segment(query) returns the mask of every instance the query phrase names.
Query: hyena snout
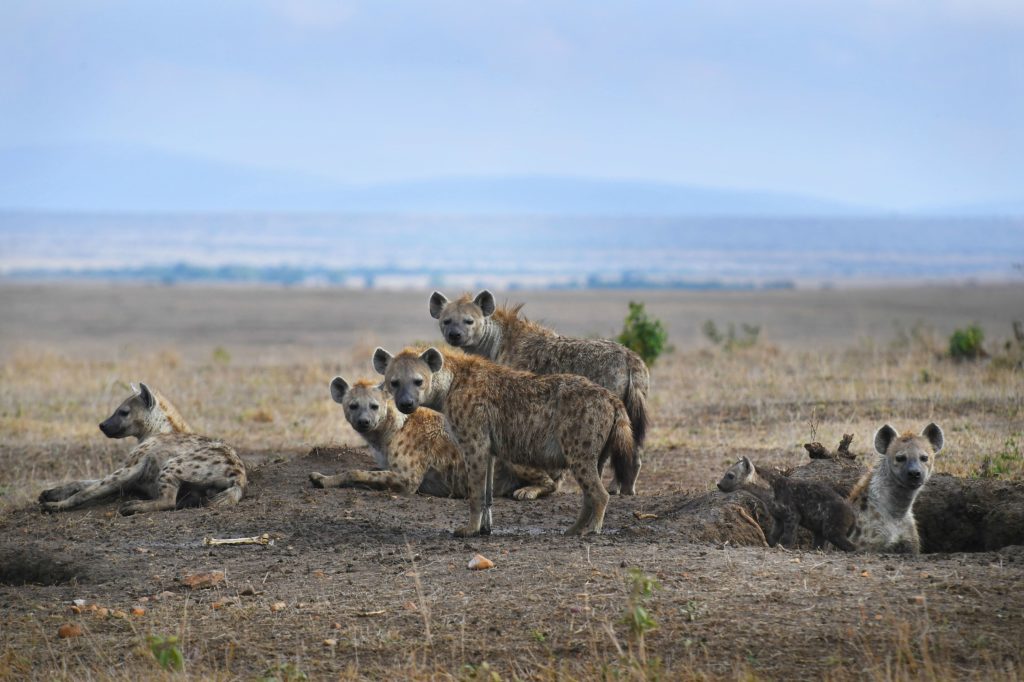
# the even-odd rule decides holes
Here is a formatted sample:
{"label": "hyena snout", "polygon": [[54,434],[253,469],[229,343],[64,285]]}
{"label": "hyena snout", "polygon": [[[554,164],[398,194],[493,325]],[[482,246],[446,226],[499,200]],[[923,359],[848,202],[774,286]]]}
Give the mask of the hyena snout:
{"label": "hyena snout", "polygon": [[396,405],[401,412],[405,414],[412,414],[417,408],[417,401],[410,397],[405,397],[396,399]]}
{"label": "hyena snout", "polygon": [[109,438],[116,438],[123,435],[123,425],[119,423],[115,423],[114,419],[107,419],[99,424],[99,428],[103,434]]}
{"label": "hyena snout", "polygon": [[465,339],[465,335],[460,329],[450,329],[447,333],[447,341],[451,346],[459,347]]}
{"label": "hyena snout", "polygon": [[354,427],[358,432],[365,432],[369,430],[371,426],[371,420],[367,417],[360,417],[355,420]]}

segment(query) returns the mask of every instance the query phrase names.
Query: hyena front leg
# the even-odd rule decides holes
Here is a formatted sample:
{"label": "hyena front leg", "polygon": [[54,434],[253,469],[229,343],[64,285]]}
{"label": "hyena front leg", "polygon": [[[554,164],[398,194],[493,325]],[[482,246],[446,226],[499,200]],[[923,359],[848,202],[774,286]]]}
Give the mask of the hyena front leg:
{"label": "hyena front leg", "polygon": [[465,460],[467,473],[467,496],[470,507],[470,517],[467,525],[457,528],[453,533],[458,537],[464,537],[480,535],[483,521],[488,473],[488,461],[491,457],[489,440],[481,430],[464,437],[459,437],[459,443]]}
{"label": "hyena front leg", "polygon": [[148,501],[139,500],[129,502],[122,506],[119,512],[123,515],[130,515],[143,512],[172,510],[176,508],[176,500],[181,481],[180,472],[165,467],[160,472],[157,478],[155,499]]}
{"label": "hyena front leg", "polygon": [[310,479],[314,486],[321,488],[334,487],[341,487],[351,485],[364,485],[374,489],[383,490],[388,490],[404,494],[415,492],[416,488],[416,481],[409,479],[396,471],[386,470],[371,471],[367,470],[350,470],[334,476],[327,476],[316,472],[310,473]]}
{"label": "hyena front leg", "polygon": [[60,511],[74,508],[93,500],[120,493],[125,490],[133,488],[154,464],[149,457],[144,457],[133,465],[120,468],[102,479],[82,482],[87,484],[66,498],[56,501],[42,501],[42,508],[47,511]]}
{"label": "hyena front leg", "polygon": [[71,496],[87,487],[94,485],[98,483],[98,479],[76,481],[60,486],[42,491],[39,496],[38,501],[42,503],[47,502],[55,502],[66,499]]}

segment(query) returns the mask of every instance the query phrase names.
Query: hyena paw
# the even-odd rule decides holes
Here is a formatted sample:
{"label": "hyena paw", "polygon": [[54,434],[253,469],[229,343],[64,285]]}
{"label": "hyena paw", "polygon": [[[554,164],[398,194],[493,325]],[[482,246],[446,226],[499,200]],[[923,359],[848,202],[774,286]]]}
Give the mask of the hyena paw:
{"label": "hyena paw", "polygon": [[61,509],[59,502],[53,501],[42,501],[41,499],[40,504],[41,508],[44,512],[48,512],[50,513],[60,511]]}
{"label": "hyena paw", "polygon": [[126,516],[138,513],[144,510],[144,507],[142,501],[135,501],[131,502],[127,502],[119,508],[119,513]]}
{"label": "hyena paw", "polygon": [[312,472],[309,476],[310,480],[315,487],[321,488],[325,488],[326,486],[325,482],[326,476],[318,472]]}
{"label": "hyena paw", "polygon": [[54,488],[52,489],[48,489],[41,492],[38,498],[39,502],[44,504],[50,502],[55,502],[61,499],[60,493],[62,488]]}
{"label": "hyena paw", "polygon": [[538,486],[525,486],[514,491],[512,495],[515,500],[533,500],[539,497],[541,490]]}
{"label": "hyena paw", "polygon": [[607,487],[607,492],[611,495],[620,495],[620,489],[619,485],[617,481],[612,481]]}
{"label": "hyena paw", "polygon": [[476,536],[480,534],[480,530],[468,525],[457,528],[453,531],[455,537],[469,537]]}

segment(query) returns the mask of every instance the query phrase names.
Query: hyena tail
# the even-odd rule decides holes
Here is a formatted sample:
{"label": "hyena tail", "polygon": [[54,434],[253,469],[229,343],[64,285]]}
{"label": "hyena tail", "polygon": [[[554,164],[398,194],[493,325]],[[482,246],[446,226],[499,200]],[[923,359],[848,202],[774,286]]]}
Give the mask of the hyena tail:
{"label": "hyena tail", "polygon": [[619,404],[616,410],[616,419],[602,452],[601,459],[602,463],[610,458],[612,462],[616,487],[619,493],[625,495],[635,495],[635,483],[638,476],[641,464],[629,417],[625,409]]}
{"label": "hyena tail", "polygon": [[646,381],[642,387],[637,385],[638,376],[631,370],[627,383],[625,392],[623,396],[623,403],[628,413],[635,445],[639,450],[643,445],[648,427],[648,416],[646,398]]}
{"label": "hyena tail", "polygon": [[231,486],[211,497],[209,503],[213,507],[223,507],[235,505],[244,497],[244,488],[236,483]]}

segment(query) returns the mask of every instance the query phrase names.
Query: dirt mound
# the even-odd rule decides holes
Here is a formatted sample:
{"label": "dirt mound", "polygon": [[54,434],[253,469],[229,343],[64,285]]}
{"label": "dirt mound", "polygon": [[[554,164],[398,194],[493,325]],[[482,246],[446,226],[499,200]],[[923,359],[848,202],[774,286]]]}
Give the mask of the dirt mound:
{"label": "dirt mound", "polygon": [[57,585],[90,581],[92,569],[88,567],[90,562],[61,553],[52,551],[37,545],[25,545],[20,547],[0,549],[0,584],[13,586],[34,585]]}

